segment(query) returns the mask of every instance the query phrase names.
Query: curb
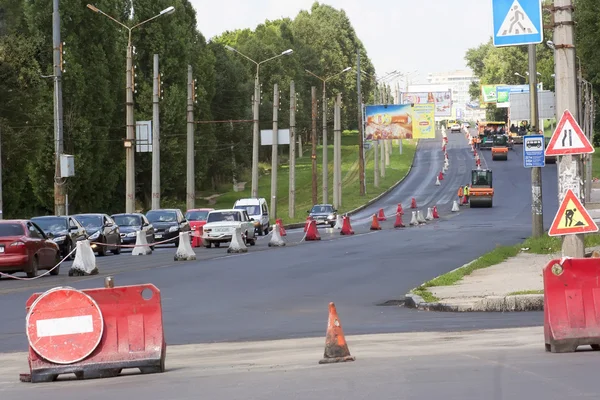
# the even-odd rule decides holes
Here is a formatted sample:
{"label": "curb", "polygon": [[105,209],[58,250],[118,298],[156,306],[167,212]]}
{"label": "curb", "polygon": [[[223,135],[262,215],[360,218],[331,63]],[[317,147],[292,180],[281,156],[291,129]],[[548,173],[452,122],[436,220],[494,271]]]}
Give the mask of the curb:
{"label": "curb", "polygon": [[[404,177],[403,177],[397,182],[388,189],[376,197],[370,200],[366,203],[353,210],[344,213],[344,215],[352,216],[354,214],[368,207],[381,199],[392,191],[404,181],[409,175],[412,170],[417,152],[421,141],[417,139],[417,145],[415,149],[415,154],[410,165],[408,170]],[[305,221],[300,223],[296,223],[284,225],[284,229],[297,229],[305,227]]]}
{"label": "curb", "polygon": [[490,296],[473,302],[468,304],[457,304],[436,302],[432,303],[425,302],[422,297],[410,293],[405,296],[405,307],[426,311],[453,312],[512,312],[535,311],[543,311],[544,299],[544,295],[540,294],[505,296]]}

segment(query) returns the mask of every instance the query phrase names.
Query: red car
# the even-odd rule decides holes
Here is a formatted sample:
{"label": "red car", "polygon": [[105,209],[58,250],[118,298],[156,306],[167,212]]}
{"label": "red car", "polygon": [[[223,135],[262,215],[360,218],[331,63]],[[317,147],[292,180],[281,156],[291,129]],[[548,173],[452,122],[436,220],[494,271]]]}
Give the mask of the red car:
{"label": "red car", "polygon": [[[29,278],[35,277],[39,269],[50,269],[56,265],[61,260],[59,248],[57,244],[47,238],[41,229],[34,223],[28,220],[5,220],[0,222],[0,272],[6,273],[25,272]],[[58,275],[59,271],[59,266],[50,272],[51,275]]]}
{"label": "red car", "polygon": [[192,231],[200,230],[206,223],[207,217],[209,212],[215,210],[212,208],[201,208],[197,209],[191,209],[187,211],[185,217],[189,221]]}

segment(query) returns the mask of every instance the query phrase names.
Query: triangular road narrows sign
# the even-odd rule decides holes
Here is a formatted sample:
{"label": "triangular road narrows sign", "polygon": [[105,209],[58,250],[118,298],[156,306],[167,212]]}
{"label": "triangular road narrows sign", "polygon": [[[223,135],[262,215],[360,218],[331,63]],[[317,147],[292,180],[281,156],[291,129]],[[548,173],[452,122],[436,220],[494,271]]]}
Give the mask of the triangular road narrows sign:
{"label": "triangular road narrows sign", "polygon": [[534,34],[538,34],[538,31],[535,25],[524,11],[518,0],[514,0],[514,1],[507,14],[500,28],[497,33],[497,37],[512,36]]}
{"label": "triangular road narrows sign", "polygon": [[558,124],[556,129],[553,134],[546,150],[546,155],[551,156],[574,154],[585,154],[594,153],[594,148],[583,132],[581,128],[572,115],[567,109],[565,111]]}
{"label": "triangular road narrows sign", "polygon": [[569,189],[566,194],[560,206],[549,231],[548,236],[559,236],[571,234],[579,234],[584,233],[597,232],[599,228],[589,214],[580,201],[571,189]]}

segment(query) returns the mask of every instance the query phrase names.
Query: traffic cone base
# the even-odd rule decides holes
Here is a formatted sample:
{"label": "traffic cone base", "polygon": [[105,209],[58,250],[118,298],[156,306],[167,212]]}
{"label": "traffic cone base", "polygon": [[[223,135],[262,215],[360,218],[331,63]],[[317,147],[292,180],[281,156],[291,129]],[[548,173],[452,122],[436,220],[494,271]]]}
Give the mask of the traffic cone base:
{"label": "traffic cone base", "polygon": [[342,228],[340,234],[343,235],[354,235],[354,232],[352,228],[351,227],[350,221],[350,217],[346,216],[343,217],[343,221]]}
{"label": "traffic cone base", "polygon": [[372,222],[372,226],[371,224],[370,230],[380,230],[382,229],[379,223],[378,217],[375,213],[373,216]]}
{"label": "traffic cone base", "polygon": [[326,338],[324,356],[319,362],[319,364],[337,363],[340,362],[355,361],[355,357],[351,356],[345,338],[342,327],[337,314],[335,305],[332,301],[329,305],[329,311],[328,324],[326,334]]}

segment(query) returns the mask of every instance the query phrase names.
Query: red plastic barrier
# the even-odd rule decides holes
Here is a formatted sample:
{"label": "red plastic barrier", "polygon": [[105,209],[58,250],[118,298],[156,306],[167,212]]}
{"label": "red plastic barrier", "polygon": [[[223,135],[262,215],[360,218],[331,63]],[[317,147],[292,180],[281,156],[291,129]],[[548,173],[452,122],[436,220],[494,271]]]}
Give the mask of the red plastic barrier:
{"label": "red plastic barrier", "polygon": [[161,297],[160,291],[151,283],[142,285],[92,289],[79,291],[71,288],[57,288],[44,293],[35,293],[27,301],[27,332],[30,344],[28,357],[31,382],[49,382],[54,380],[61,374],[74,373],[79,380],[88,377],[109,377],[118,375],[123,368],[139,368],[142,373],[156,373],[165,371],[166,345],[163,328]]}
{"label": "red plastic barrier", "polygon": [[590,345],[595,350],[600,350],[600,258],[586,258],[584,259],[565,259],[561,265],[561,260],[552,260],[545,267],[543,272],[544,288],[544,333],[546,350],[554,353],[573,352],[581,345]]}
{"label": "red plastic barrier", "polygon": [[203,231],[203,227],[199,227],[192,232],[192,247],[194,248],[201,247],[203,244],[202,239]]}

